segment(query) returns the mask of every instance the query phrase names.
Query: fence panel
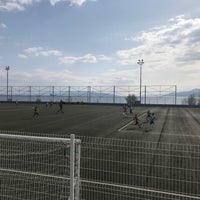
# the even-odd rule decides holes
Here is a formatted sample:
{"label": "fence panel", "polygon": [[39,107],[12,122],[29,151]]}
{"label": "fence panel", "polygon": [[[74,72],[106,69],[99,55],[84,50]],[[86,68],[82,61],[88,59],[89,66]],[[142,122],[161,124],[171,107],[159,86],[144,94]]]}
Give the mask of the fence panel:
{"label": "fence panel", "polygon": [[[126,103],[126,98],[129,94],[134,95],[139,98],[139,86],[8,86],[8,97],[9,101],[22,101],[37,102],[35,101],[42,102],[58,102],[62,99],[65,102],[88,103],[109,103],[116,104],[114,103],[122,104]],[[141,97],[141,104],[177,104],[176,98],[176,86],[155,85],[153,86],[142,86]],[[0,86],[0,101],[7,101],[7,87]],[[182,104],[181,99],[178,104]]]}
{"label": "fence panel", "polygon": [[67,200],[70,196],[70,200],[79,199],[80,165],[80,140],[76,140],[72,134],[70,139],[56,138],[32,136],[19,135],[19,133],[11,134],[8,132],[0,131],[0,183],[0,199],[23,199],[30,200],[41,199],[56,200],[54,199]]}
{"label": "fence panel", "polygon": [[154,200],[175,199],[187,200],[200,199],[200,145],[189,145],[173,144],[142,141],[134,141],[111,139],[81,137],[82,144],[81,165],[81,171],[82,199],[93,200],[93,199],[124,200],[130,199],[139,200],[143,200],[150,199]]}
{"label": "fence panel", "polygon": [[[140,200],[195,200],[200,199],[200,145],[192,145],[169,143],[161,143],[144,141],[115,139],[109,138],[86,137],[80,136],[81,144],[81,156],[75,159],[75,163],[80,163],[80,175],[78,171],[76,175],[81,178],[73,181],[76,185],[78,189],[74,192],[74,199],[79,200]],[[38,140],[36,143],[15,140],[11,142],[6,139],[1,139],[0,170],[1,183],[0,192],[1,198],[20,199],[66,199],[69,195],[69,162],[65,158],[69,155],[69,151],[63,149],[58,142],[48,144]],[[80,187],[80,199],[79,197],[79,189]],[[76,148],[80,152],[80,149]]]}

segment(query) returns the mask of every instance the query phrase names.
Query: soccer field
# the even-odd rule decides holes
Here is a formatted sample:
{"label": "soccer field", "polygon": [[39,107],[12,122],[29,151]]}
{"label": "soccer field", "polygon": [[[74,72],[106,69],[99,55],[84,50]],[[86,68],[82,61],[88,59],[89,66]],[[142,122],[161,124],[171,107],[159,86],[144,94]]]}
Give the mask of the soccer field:
{"label": "soccer field", "polygon": [[[122,106],[98,105],[82,105],[64,104],[63,109],[64,113],[58,112],[59,108],[59,104],[53,104],[53,107],[48,107],[44,104],[38,104],[39,112],[39,117],[33,117],[33,109],[35,104],[2,104],[0,106],[0,110],[1,130],[17,131],[39,133],[51,136],[52,134],[64,136],[70,134],[74,134],[80,136],[105,137],[114,138],[129,139],[151,141],[156,141],[172,143],[200,144],[200,108],[170,107],[134,107],[133,114],[137,113],[142,124],[142,128],[133,125],[131,115],[126,116],[122,115]],[[154,127],[150,127],[146,122],[146,112],[149,110],[155,113],[156,119]]]}
{"label": "soccer field", "polygon": [[127,123],[130,119],[122,117],[122,108],[119,106],[77,105],[64,104],[63,109],[64,113],[58,112],[59,108],[59,104],[53,104],[53,106],[47,108],[45,104],[38,104],[39,112],[39,117],[33,118],[33,112],[34,104],[0,104],[0,109],[1,129],[6,130],[18,131],[29,132],[36,132],[50,134],[72,134],[88,136],[98,136],[107,137],[117,130],[120,127]]}
{"label": "soccer field", "polygon": [[[142,127],[140,128],[132,123],[132,118],[129,114],[125,116],[121,106],[101,105],[76,105],[64,104],[63,109],[64,113],[58,112],[60,106],[55,103],[52,107],[48,107],[44,104],[38,104],[40,116],[33,118],[33,110],[34,104],[0,104],[0,108],[1,130],[12,131],[20,131],[24,134],[29,135],[66,137],[70,134],[74,134],[81,139],[81,199],[85,199],[92,200],[96,199],[117,200],[137,200],[150,199],[154,200],[175,199],[198,199],[200,196],[200,173],[199,169],[200,159],[200,108],[172,107],[151,107],[139,106],[134,108],[133,114],[138,114]],[[42,148],[50,149],[47,145],[39,147],[40,149],[35,148],[34,151],[27,146],[16,143],[17,150],[22,148],[22,154],[16,156],[10,151],[11,161],[6,161],[7,156],[2,154],[2,160],[9,164],[13,170],[21,169],[21,165],[16,158],[29,159],[22,164],[22,169],[44,172],[54,176],[63,175],[65,159],[58,159],[58,155],[63,154],[63,149],[57,148],[51,152],[52,157],[48,157],[48,162],[51,160],[53,165],[46,164],[45,155],[40,155],[40,150],[48,151]],[[49,196],[47,199],[54,199],[53,195],[59,195],[61,191],[65,191],[63,187],[58,187],[58,192],[51,189],[54,180],[49,180],[49,177],[46,184],[42,185]],[[146,114],[148,110],[155,113],[156,117],[155,123],[153,127],[146,123]],[[7,180],[8,186],[12,183],[5,178],[7,176],[16,180],[13,171],[4,171],[2,175],[3,179]],[[29,190],[35,187],[41,188],[41,179],[35,181],[31,180]],[[19,188],[24,187],[26,177],[20,176],[22,183]],[[28,175],[32,180],[39,177],[30,177],[34,175]],[[59,199],[66,199],[64,195]],[[63,186],[63,178],[60,185]],[[10,191],[6,188],[8,195]],[[29,197],[25,197],[29,199],[36,199]],[[35,194],[39,195],[38,190]],[[3,161],[2,166],[5,168]],[[7,148],[3,149],[7,152]],[[28,155],[26,157],[23,152]],[[16,187],[15,183],[12,187]]]}

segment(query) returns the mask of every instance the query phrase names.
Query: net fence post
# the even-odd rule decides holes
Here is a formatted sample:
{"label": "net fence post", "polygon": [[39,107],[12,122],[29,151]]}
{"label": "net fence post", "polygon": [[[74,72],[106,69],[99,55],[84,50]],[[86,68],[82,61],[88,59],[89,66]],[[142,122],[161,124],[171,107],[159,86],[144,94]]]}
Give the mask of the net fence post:
{"label": "net fence post", "polygon": [[74,160],[75,155],[74,157],[75,151],[75,136],[76,135],[72,134],[70,136],[70,200],[74,200],[74,161],[75,159]]}
{"label": "net fence post", "polygon": [[77,177],[76,183],[75,194],[75,200],[80,200],[80,163],[81,149],[81,142],[79,141],[77,145],[77,157],[76,155],[77,161],[77,173],[76,177]]}

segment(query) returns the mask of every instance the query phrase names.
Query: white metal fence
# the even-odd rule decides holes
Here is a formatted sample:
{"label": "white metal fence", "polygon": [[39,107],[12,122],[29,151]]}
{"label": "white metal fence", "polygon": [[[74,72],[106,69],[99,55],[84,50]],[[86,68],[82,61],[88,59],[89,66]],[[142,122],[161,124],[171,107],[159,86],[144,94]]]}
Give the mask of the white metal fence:
{"label": "white metal fence", "polygon": [[123,140],[103,138],[95,138],[81,137],[82,144],[81,165],[81,197],[85,200],[157,200],[166,200],[175,199],[186,200],[200,199],[200,145],[171,144],[142,141]]}
{"label": "white metal fence", "polygon": [[[140,101],[140,90],[139,86],[9,86],[8,88],[0,85],[0,101],[26,101],[33,102],[38,101],[47,102],[51,101],[54,102],[62,100],[66,102],[87,103],[126,103],[126,98],[129,94],[133,94],[138,97],[138,101]],[[176,92],[177,93],[175,85],[153,85],[151,86],[142,86],[141,97],[141,103],[144,104],[181,104],[181,100],[177,102]]]}
{"label": "white metal fence", "polygon": [[80,184],[80,140],[76,140],[72,134],[70,139],[57,138],[41,137],[9,134],[1,131],[0,138],[0,199],[7,200],[5,199],[22,200],[53,200],[57,199],[62,200],[70,200],[79,199]]}
{"label": "white metal fence", "polygon": [[[71,185],[75,186],[74,193],[71,198],[77,200],[195,200],[200,199],[200,145],[196,145],[154,142],[131,140],[127,140],[108,138],[86,137],[80,136],[78,141],[81,142],[81,152],[80,161],[76,155],[74,162],[77,167],[80,162],[80,181],[79,178],[79,170],[75,170],[75,180],[71,179]],[[52,142],[47,143],[48,137],[45,142],[37,140],[35,136],[33,141],[27,143],[27,139],[19,141],[16,137],[12,142],[4,136],[4,140],[1,136],[0,173],[1,180],[0,187],[0,199],[19,200],[24,199],[61,200],[68,199],[70,191],[70,180],[69,147],[64,140],[54,138]],[[80,148],[76,146],[74,150],[78,155],[80,152]]]}

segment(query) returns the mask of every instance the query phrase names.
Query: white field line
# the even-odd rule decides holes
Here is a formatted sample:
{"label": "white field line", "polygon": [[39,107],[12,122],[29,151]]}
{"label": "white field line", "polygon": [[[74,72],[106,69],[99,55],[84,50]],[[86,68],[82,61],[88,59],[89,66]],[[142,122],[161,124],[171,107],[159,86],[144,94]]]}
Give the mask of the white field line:
{"label": "white field line", "polygon": [[[118,130],[119,132],[126,128],[128,126],[132,123],[133,123],[133,120],[132,120],[125,125],[119,129]],[[143,116],[146,112],[144,112],[138,115],[139,117]]]}
{"label": "white field line", "polygon": [[118,128],[119,133],[121,131],[132,123],[134,122],[132,120],[125,125],[119,129]]}
{"label": "white field line", "polygon": [[[113,184],[111,183],[99,182],[87,180],[80,180],[80,182],[85,183],[89,183],[93,184],[100,185],[122,188],[126,189],[130,189],[139,191],[144,192],[148,192],[167,195],[178,197],[181,197],[191,199],[197,200],[196,199],[200,200],[199,199],[199,197],[192,196],[188,195],[174,193],[162,191],[150,189],[137,187],[130,186],[124,185]],[[31,175],[47,177],[52,178],[67,180],[71,179],[70,178],[58,176],[43,174],[36,173],[30,172],[18,171],[20,170],[4,169],[0,168],[0,171],[15,173],[18,173],[26,175]]]}

